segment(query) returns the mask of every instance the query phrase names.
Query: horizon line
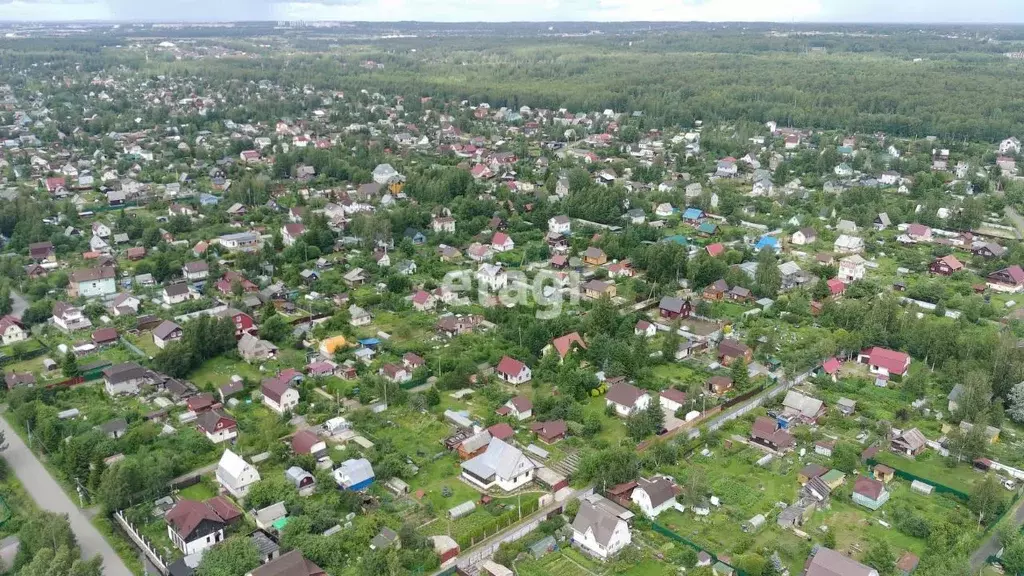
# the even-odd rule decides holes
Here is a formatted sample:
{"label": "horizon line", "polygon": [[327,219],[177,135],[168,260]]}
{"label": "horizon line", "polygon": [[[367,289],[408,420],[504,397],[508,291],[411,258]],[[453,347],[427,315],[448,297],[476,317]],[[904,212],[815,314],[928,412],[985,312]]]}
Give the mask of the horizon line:
{"label": "horizon line", "polygon": [[203,20],[162,19],[142,20],[98,19],[63,20],[38,20],[26,19],[20,20],[0,19],[0,24],[75,25],[91,24],[104,25],[165,25],[169,24],[190,25],[257,24],[279,23],[368,24],[433,24],[437,25],[498,24],[554,25],[559,24],[630,24],[653,25],[688,24],[731,25],[767,25],[794,26],[801,25],[848,26],[910,26],[937,27],[941,26],[1024,27],[1024,21],[1014,22],[983,22],[965,21],[933,22],[911,21],[851,21],[837,20],[833,21],[803,20],[786,21],[766,20],[751,21],[731,20],[493,20],[362,20],[312,19]]}

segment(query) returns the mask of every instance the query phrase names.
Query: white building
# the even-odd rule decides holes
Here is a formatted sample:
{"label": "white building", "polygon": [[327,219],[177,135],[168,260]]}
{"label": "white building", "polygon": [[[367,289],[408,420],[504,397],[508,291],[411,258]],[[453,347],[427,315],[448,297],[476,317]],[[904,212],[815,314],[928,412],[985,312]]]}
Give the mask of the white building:
{"label": "white building", "polygon": [[241,498],[246,496],[251,486],[262,479],[256,468],[229,449],[226,449],[219,462],[216,472],[217,481],[226,491],[236,498]]}
{"label": "white building", "polygon": [[631,543],[631,535],[627,523],[622,519],[612,514],[604,509],[586,501],[582,501],[579,510],[572,524],[573,536],[573,542],[579,546],[585,551],[601,559],[609,559]]}
{"label": "white building", "polygon": [[0,318],[0,336],[4,345],[7,345],[26,340],[28,337],[28,333],[20,324],[18,320],[13,317],[8,315]]}
{"label": "white building", "polygon": [[655,518],[663,511],[681,506],[676,502],[676,487],[673,482],[662,477],[651,480],[641,478],[637,482],[637,486],[631,494],[631,499],[648,518]]}
{"label": "white building", "polygon": [[647,392],[627,383],[616,383],[606,392],[606,405],[610,405],[614,407],[616,414],[622,417],[627,417],[637,412],[647,409],[651,401],[651,397]]}
{"label": "white building", "polygon": [[864,250],[864,242],[862,238],[845,234],[841,234],[834,243],[834,252],[839,253],[858,253]]}
{"label": "white building", "polygon": [[1015,155],[1019,153],[1021,148],[1021,142],[1015,137],[1011,137],[1004,140],[1000,143],[999,150],[1000,154],[1007,155]]}
{"label": "white building", "polygon": [[516,448],[497,438],[492,438],[485,452],[474,458],[462,463],[462,476],[469,482],[486,490],[496,486],[506,491],[512,491],[521,487],[532,481],[537,465]]}
{"label": "white building", "polygon": [[481,286],[493,292],[503,289],[507,286],[508,278],[506,273],[500,265],[484,263],[479,267],[476,275],[477,279]]}
{"label": "white building", "polygon": [[839,263],[838,278],[845,283],[848,283],[863,279],[865,272],[865,266],[866,260],[858,254],[855,254],[841,259]]}

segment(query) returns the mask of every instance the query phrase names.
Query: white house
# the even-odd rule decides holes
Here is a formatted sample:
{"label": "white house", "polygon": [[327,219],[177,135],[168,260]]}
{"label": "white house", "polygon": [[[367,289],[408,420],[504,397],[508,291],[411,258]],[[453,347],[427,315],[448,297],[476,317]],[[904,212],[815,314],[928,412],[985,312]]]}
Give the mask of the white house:
{"label": "white house", "polygon": [[185,264],[182,269],[184,277],[189,281],[198,281],[206,279],[208,277],[209,269],[208,263],[204,261],[193,261]]}
{"label": "white house", "polygon": [[669,411],[674,413],[685,405],[687,398],[686,393],[674,388],[669,388],[659,393],[659,402],[661,407]]}
{"label": "white house", "polygon": [[476,275],[477,279],[481,286],[485,287],[490,291],[497,291],[506,287],[508,282],[508,277],[501,265],[485,263],[478,268]]}
{"label": "white house", "polygon": [[263,395],[263,403],[278,414],[282,414],[295,408],[299,402],[300,396],[298,390],[291,386],[291,379],[286,371],[277,377],[264,380],[261,386],[261,391]]}
{"label": "white house", "polygon": [[199,414],[196,420],[197,429],[202,433],[212,442],[216,444],[233,440],[237,437],[237,421],[223,413],[216,410],[209,410]]}
{"label": "white house", "polygon": [[491,247],[496,252],[505,252],[515,249],[515,242],[505,232],[496,232],[492,238]]}
{"label": "white house", "polygon": [[659,477],[652,480],[640,478],[631,495],[631,499],[648,518],[655,518],[663,511],[673,508],[678,508],[680,504],[676,503],[676,486],[670,479]]}
{"label": "white house", "polygon": [[112,233],[111,229],[105,223],[99,222],[94,222],[92,225],[92,229],[93,235],[105,239],[110,237]]}
{"label": "white house", "polygon": [[530,381],[532,377],[531,369],[523,363],[515,359],[508,356],[504,356],[495,369],[495,373],[503,380],[511,384],[516,385],[522,384]]}
{"label": "white house", "polygon": [[569,234],[571,230],[571,223],[568,217],[563,215],[551,217],[548,221],[548,231],[552,233],[561,234]]}
{"label": "white house", "polygon": [[54,302],[52,320],[55,325],[64,330],[70,332],[77,330],[86,329],[92,327],[91,320],[83,314],[81,309],[63,301]]}
{"label": "white house", "polygon": [[898,182],[900,177],[898,172],[891,171],[886,171],[881,174],[879,181],[884,185],[894,185]]}
{"label": "white house", "polygon": [[462,463],[462,476],[473,485],[478,486],[486,490],[496,486],[505,491],[513,491],[532,481],[537,465],[516,448],[497,438],[492,438],[486,450],[478,456]]}
{"label": "white house", "polygon": [[162,298],[165,303],[169,305],[172,305],[184,302],[191,298],[191,294],[189,285],[182,283],[165,286],[162,293]]}
{"label": "white house", "polygon": [[186,555],[190,555],[200,553],[214,546],[224,540],[227,523],[209,502],[200,502],[192,500],[181,500],[164,516],[167,523],[168,538]]}
{"label": "white house", "polygon": [[364,326],[370,324],[372,321],[372,315],[366,310],[354,304],[349,307],[350,323],[353,326]]}
{"label": "white house", "polygon": [[72,298],[81,297],[87,298],[104,296],[113,294],[117,291],[115,270],[111,267],[101,267],[88,269],[77,270],[71,274],[68,293]]}
{"label": "white house", "polygon": [[626,521],[614,515],[610,512],[587,501],[581,501],[578,512],[572,524],[573,536],[572,541],[585,551],[601,559],[609,559],[631,543],[631,535]]}
{"label": "white house", "polygon": [[0,318],[0,336],[4,345],[7,345],[26,340],[28,337],[28,333],[21,325],[19,321],[12,316],[7,315]]}
{"label": "white house", "polygon": [[865,272],[865,266],[866,260],[858,254],[855,254],[841,259],[839,263],[838,278],[845,283],[849,283],[855,281],[863,279]]}
{"label": "white house", "polygon": [[496,411],[498,414],[503,416],[507,415],[512,417],[519,421],[529,419],[532,415],[532,402],[530,399],[520,395],[512,398]]}
{"label": "white house", "polygon": [[154,343],[159,349],[165,349],[170,342],[180,340],[183,335],[183,329],[177,324],[169,320],[165,320],[153,330],[152,335]]}
{"label": "white house", "polygon": [[791,244],[801,246],[813,243],[817,238],[817,232],[812,228],[799,229],[791,235]]}
{"label": "white house", "polygon": [[611,405],[619,416],[626,417],[636,412],[647,409],[651,401],[651,397],[647,392],[627,383],[621,382],[615,384],[609,388],[606,394],[606,405]]}
{"label": "white house", "polygon": [[292,246],[302,235],[305,231],[304,225],[300,223],[287,223],[282,226],[280,230],[283,244],[286,246]]}
{"label": "white house", "polygon": [[257,469],[230,449],[226,449],[220,459],[216,473],[216,478],[221,487],[236,498],[241,498],[246,496],[251,486],[262,479]]}

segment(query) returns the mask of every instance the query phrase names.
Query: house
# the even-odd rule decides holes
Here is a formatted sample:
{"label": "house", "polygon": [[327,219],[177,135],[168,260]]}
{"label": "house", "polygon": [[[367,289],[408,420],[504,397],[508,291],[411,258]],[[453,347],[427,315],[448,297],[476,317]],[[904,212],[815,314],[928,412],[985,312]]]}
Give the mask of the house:
{"label": "house", "polygon": [[411,373],[407,371],[403,365],[391,363],[384,363],[378,372],[381,377],[390,382],[399,384],[410,381],[412,377]]}
{"label": "house", "polygon": [[848,284],[864,278],[867,260],[857,254],[842,258],[839,263],[838,279],[844,283]]}
{"label": "house", "polygon": [[116,329],[111,327],[105,327],[107,328],[102,328],[95,331],[91,334],[92,343],[97,346],[104,346],[112,344],[119,339],[119,335]]}
{"label": "house", "polygon": [[737,360],[740,359],[749,364],[752,359],[752,350],[743,343],[736,340],[728,339],[724,339],[719,343],[718,350],[718,356],[719,360],[723,366],[728,366]]}
{"label": "house", "polygon": [[590,280],[582,285],[583,294],[588,298],[593,299],[599,299],[607,295],[608,297],[613,298],[616,296],[617,292],[615,284],[601,281],[599,280]]}
{"label": "house", "polygon": [[583,260],[585,264],[593,266],[603,266],[607,261],[607,256],[604,251],[599,248],[591,246],[584,251],[583,256]]}
{"label": "house", "polygon": [[900,176],[898,172],[892,171],[886,171],[881,174],[879,178],[879,182],[884,185],[896,185],[899,181]]}
{"label": "house", "polygon": [[506,287],[508,281],[508,277],[501,265],[484,263],[480,265],[476,274],[476,278],[479,283],[490,291],[494,292]]}
{"label": "house", "polygon": [[564,420],[555,420],[544,422],[535,422],[530,427],[532,432],[536,433],[541,440],[546,443],[551,444],[566,437],[567,435],[567,425]]}
{"label": "house", "polygon": [[983,243],[973,247],[971,251],[973,255],[989,259],[1002,257],[1006,252],[1006,248],[994,243]]}
{"label": "house", "polygon": [[244,576],[327,576],[327,572],[311,561],[304,558],[300,550],[293,550],[276,558],[249,572]]}
{"label": "house", "polygon": [[899,454],[911,457],[921,454],[928,447],[926,437],[916,428],[911,428],[893,437],[890,443],[890,449]]}
{"label": "house", "polygon": [[891,221],[887,213],[883,212],[884,213],[879,213],[875,220],[873,221],[873,225],[876,230],[880,231],[884,230],[891,225]]}
{"label": "house", "polygon": [[250,510],[250,514],[253,518],[258,529],[268,531],[277,529],[277,527],[282,525],[281,521],[287,519],[287,509],[283,501],[279,501],[258,510]]}
{"label": "house", "polygon": [[930,227],[916,223],[908,225],[906,233],[912,242],[930,242],[932,239],[932,231]]}
{"label": "house", "polygon": [[778,418],[783,427],[787,427],[793,423],[797,422],[802,423],[814,423],[825,414],[826,409],[822,401],[809,396],[795,390],[789,390],[786,395],[783,401],[783,409]]}
{"label": "house", "polygon": [[634,270],[630,260],[623,260],[618,262],[614,262],[608,266],[608,274],[609,278],[630,277],[634,277]]}
{"label": "house", "polygon": [[856,410],[856,401],[843,397],[838,400],[836,404],[836,408],[845,416],[849,416],[853,414]]}
{"label": "house", "polygon": [[216,470],[216,478],[220,486],[235,498],[244,498],[253,484],[261,480],[258,470],[230,449],[226,449],[222,455]]}
{"label": "house", "polygon": [[811,244],[817,240],[817,233],[815,229],[811,228],[803,228],[793,233],[791,237],[791,244],[801,246]]}
{"label": "house", "polygon": [[375,478],[373,469],[369,461],[364,458],[345,460],[333,473],[334,479],[338,486],[344,490],[355,491],[364,490],[372,484]]}
{"label": "house", "polygon": [[263,403],[280,415],[297,407],[300,398],[298,390],[291,386],[293,379],[292,370],[287,370],[273,378],[265,379],[261,384],[261,391],[263,395]]}
{"label": "house", "polygon": [[495,373],[504,381],[514,385],[522,384],[530,381],[532,377],[530,368],[521,362],[508,356],[504,356],[500,361],[495,369]]}
{"label": "house", "polygon": [[688,318],[692,312],[692,306],[689,300],[685,300],[679,297],[667,296],[663,296],[659,304],[659,311],[662,318],[672,319],[681,318]]}
{"label": "house", "polygon": [[722,300],[727,292],[729,291],[729,286],[724,280],[720,279],[706,287],[702,293],[702,297],[706,300],[715,301]]}
{"label": "house", "polygon": [[227,441],[232,440],[237,437],[237,421],[219,410],[209,410],[199,414],[196,419],[197,430],[206,435],[209,440],[216,444]]}
{"label": "house", "polygon": [[716,176],[724,178],[728,178],[735,177],[738,172],[738,168],[736,164],[736,159],[732,157],[727,157],[717,161],[716,172]]}
{"label": "house", "polygon": [[651,401],[651,397],[646,391],[624,382],[619,382],[612,385],[606,393],[606,406],[613,406],[616,414],[622,417],[626,417],[642,410],[647,409]]}
{"label": "house", "polygon": [[493,236],[490,245],[495,252],[505,252],[515,249],[515,242],[504,232],[496,232]]}
{"label": "house", "polygon": [[839,177],[851,177],[853,174],[853,168],[849,164],[845,163],[841,163],[833,169],[835,175]]}
{"label": "house", "polygon": [[747,288],[742,286],[736,285],[731,288],[726,294],[730,300],[738,302],[746,302],[750,300],[752,296],[752,292]]}
{"label": "house", "polygon": [[294,454],[306,455],[307,454],[318,458],[327,453],[327,447],[326,442],[322,440],[312,430],[304,429],[295,433],[291,440],[291,449]]}
{"label": "house", "polygon": [[34,243],[29,245],[29,258],[36,262],[44,262],[56,263],[56,252],[52,243],[48,241],[44,242]]}
{"label": "house", "polygon": [[964,265],[953,255],[948,255],[936,259],[930,264],[929,269],[930,273],[948,276],[953,274],[953,273],[964,269]]}
{"label": "house", "polygon": [[999,153],[1002,155],[1006,155],[1011,156],[1019,154],[1021,151],[1021,142],[1015,137],[1011,137],[1002,141],[999,146]]}
{"label": "house", "polygon": [[896,562],[896,568],[899,576],[910,576],[917,568],[920,561],[919,557],[911,552],[905,551]]}
{"label": "house", "polygon": [[183,333],[182,327],[171,321],[165,320],[153,330],[152,335],[154,343],[158,348],[162,349],[166,348],[167,344],[173,341],[181,340]]}
{"label": "house", "polygon": [[432,219],[431,226],[433,231],[437,233],[455,233],[456,225],[455,219],[449,216],[437,216]]}
{"label": "house", "polygon": [[568,217],[563,215],[551,217],[548,221],[548,232],[563,235],[567,235],[571,233],[571,223]]}
{"label": "house", "polygon": [[110,227],[105,224],[101,222],[93,222],[91,227],[93,235],[105,239],[109,238],[112,234]]}
{"label": "house", "polygon": [[584,551],[601,559],[606,560],[614,556],[625,547],[631,543],[631,534],[626,521],[611,512],[588,501],[583,499],[572,525],[572,543]]}
{"label": "house", "polygon": [[268,341],[263,340],[248,333],[244,333],[239,340],[237,346],[238,351],[244,360],[250,363],[267,361],[276,357],[278,349],[276,345]]}
{"label": "house", "polygon": [[731,378],[724,376],[713,376],[708,379],[706,386],[708,392],[720,396],[724,394],[733,388],[733,382]]}
{"label": "house", "polygon": [[673,388],[668,388],[659,393],[659,402],[662,408],[671,412],[674,413],[680,409],[685,405],[687,398],[686,393],[680,390]]}
{"label": "house", "polygon": [[872,510],[876,510],[888,501],[889,497],[889,493],[884,485],[881,481],[861,475],[855,481],[852,494],[853,501]]}
{"label": "house", "polygon": [[220,236],[218,240],[219,244],[229,251],[237,251],[250,252],[259,249],[261,242],[260,235],[254,232],[239,232]]}
{"label": "house", "polygon": [[527,457],[518,449],[497,438],[492,438],[485,451],[478,456],[462,463],[462,477],[472,484],[486,490],[496,486],[501,489],[508,492],[513,491],[532,481],[537,465]]}
{"label": "house", "polygon": [[125,435],[128,429],[127,421],[123,418],[117,418],[104,423],[99,427],[100,431],[104,433],[109,439],[117,439]]}
{"label": "house", "polygon": [[[184,499],[179,501],[164,515],[167,525],[168,536],[178,549],[187,555],[201,553],[225,539],[225,532],[228,522],[209,501],[205,502]],[[225,501],[225,505],[231,509],[235,507]]]}
{"label": "house", "polygon": [[401,548],[401,542],[398,533],[385,525],[375,537],[371,539],[369,546],[371,550],[383,550],[392,547],[399,549]]}
{"label": "house", "polygon": [[532,410],[533,406],[531,400],[521,395],[512,398],[496,410],[496,413],[501,416],[509,416],[519,421],[529,419],[532,415]]}
{"label": "house", "polygon": [[90,328],[92,325],[91,321],[83,314],[81,309],[63,301],[54,302],[52,320],[55,325],[64,330],[70,332]]}
{"label": "house", "polygon": [[3,344],[7,345],[27,340],[29,334],[23,327],[18,319],[10,315],[5,315],[0,320],[0,338]]}
{"label": "house", "polygon": [[653,338],[657,332],[657,327],[653,324],[645,320],[639,320],[634,329],[634,334],[638,336],[643,336],[647,338]]}
{"label": "house", "polygon": [[833,251],[838,254],[851,253],[858,253],[864,250],[864,243],[862,238],[845,234],[841,234],[835,241],[833,247]]}
{"label": "house", "polygon": [[117,289],[116,280],[116,273],[113,267],[105,267],[77,270],[71,274],[68,289],[68,295],[73,298],[83,297],[87,298],[107,296],[116,293]]}
{"label": "house", "polygon": [[834,550],[821,546],[816,546],[816,550],[807,562],[802,576],[879,576],[879,572],[873,568],[860,563]]}
{"label": "house", "polygon": [[421,312],[433,310],[436,306],[437,300],[432,294],[423,290],[419,290],[412,296],[411,301],[414,309]]}
{"label": "house", "polygon": [[1018,265],[1012,265],[1012,266],[998,270],[989,274],[986,280],[986,285],[993,290],[1001,292],[1014,293],[1018,293],[1024,290],[1024,270]]}
{"label": "house", "polygon": [[469,460],[483,454],[493,437],[489,430],[483,430],[464,439],[457,447],[457,452],[461,460]]}
{"label": "house", "polygon": [[8,389],[11,390],[19,386],[32,387],[35,383],[35,378],[33,374],[29,373],[21,373],[11,372],[5,375],[5,383]]}
{"label": "house", "polygon": [[838,380],[838,375],[841,367],[841,363],[836,357],[832,357],[822,363],[821,372],[830,378],[835,382]]}
{"label": "house", "polygon": [[780,428],[777,420],[764,416],[758,416],[754,423],[750,435],[752,441],[773,450],[780,452],[786,451],[795,447],[795,438],[785,430]]}
{"label": "house", "polygon": [[672,481],[663,477],[658,477],[651,480],[640,478],[632,492],[630,498],[640,509],[643,514],[649,518],[655,518],[663,511],[678,507],[676,500],[678,489]]}
{"label": "house", "polygon": [[183,275],[187,281],[194,282],[206,279],[208,277],[209,267],[208,263],[205,261],[193,261],[185,264],[182,268]]}
{"label": "house", "polygon": [[121,293],[112,301],[108,309],[115,317],[137,314],[141,304],[141,300],[132,294],[125,293]]}
{"label": "house", "polygon": [[911,361],[910,356],[905,353],[879,347],[874,347],[869,349],[861,351],[858,356],[858,362],[867,364],[871,373],[877,375],[888,377],[893,375],[904,376],[907,374]]}
{"label": "house", "polygon": [[188,284],[182,283],[165,286],[162,292],[162,298],[165,304],[170,305],[178,304],[187,301],[191,298],[191,292]]}
{"label": "house", "polygon": [[149,381],[149,371],[135,362],[127,362],[111,366],[103,370],[104,387],[107,393],[112,396],[127,394],[134,395],[138,394],[142,386]]}
{"label": "house", "polygon": [[543,350],[546,353],[554,349],[558,354],[561,361],[572,351],[579,348],[587,349],[586,344],[577,332],[573,332],[563,336],[553,339],[552,343]]}

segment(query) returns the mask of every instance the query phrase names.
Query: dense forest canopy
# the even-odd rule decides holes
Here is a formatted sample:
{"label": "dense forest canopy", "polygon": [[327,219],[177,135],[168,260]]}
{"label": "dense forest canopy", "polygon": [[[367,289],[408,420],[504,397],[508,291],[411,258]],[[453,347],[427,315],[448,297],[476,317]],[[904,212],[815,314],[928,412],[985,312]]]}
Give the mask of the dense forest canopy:
{"label": "dense forest canopy", "polygon": [[[693,121],[777,121],[782,125],[863,132],[881,131],[898,136],[993,140],[1024,132],[1024,103],[1016,96],[1024,92],[1024,61],[1005,56],[1024,49],[1024,28],[948,27],[917,29],[893,26],[668,25],[618,24],[533,25],[410,24],[355,24],[335,29],[280,30],[271,50],[259,37],[269,29],[259,23],[227,29],[184,28],[179,30],[134,28],[118,32],[96,30],[73,38],[4,39],[0,44],[0,63],[14,85],[23,81],[19,71],[40,62],[66,74],[93,75],[114,63],[149,73],[184,77],[198,75],[217,84],[232,80],[249,82],[273,77],[287,84],[323,88],[488,102],[494,106],[564,108],[574,112],[607,109],[645,113],[644,127],[691,125]],[[260,57],[176,61],[124,46],[158,37],[202,45],[229,46]],[[369,59],[384,67],[369,69],[359,66]],[[383,38],[387,33],[402,32],[415,37]],[[602,34],[585,34],[599,28]]]}

